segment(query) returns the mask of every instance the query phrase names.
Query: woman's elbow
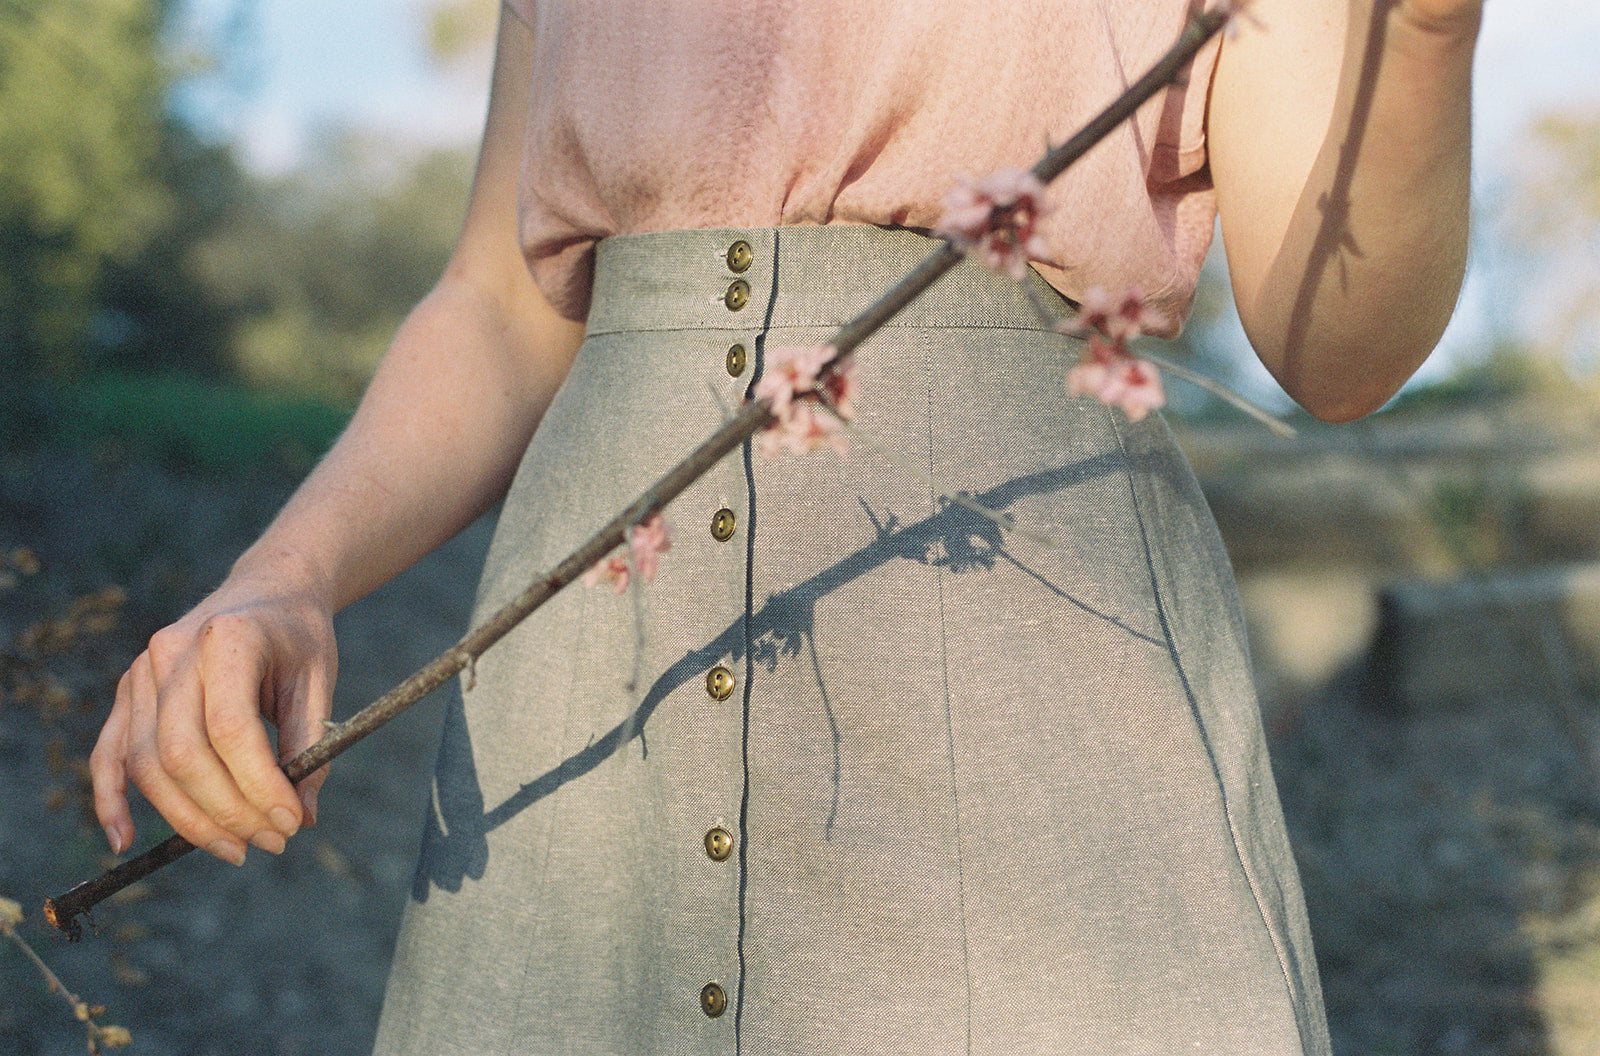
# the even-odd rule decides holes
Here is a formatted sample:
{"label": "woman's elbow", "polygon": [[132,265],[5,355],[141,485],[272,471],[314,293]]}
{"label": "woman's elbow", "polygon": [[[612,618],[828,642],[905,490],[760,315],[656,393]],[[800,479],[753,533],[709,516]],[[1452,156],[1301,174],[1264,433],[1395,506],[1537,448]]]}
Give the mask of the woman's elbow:
{"label": "woman's elbow", "polygon": [[1317,326],[1245,328],[1260,359],[1287,394],[1316,419],[1332,423],[1344,423],[1364,417],[1385,405],[1421,366],[1436,347],[1451,316],[1454,301],[1436,304],[1429,302],[1410,304],[1407,310],[1381,313],[1351,320],[1327,321]]}
{"label": "woman's elbow", "polygon": [[1317,419],[1330,423],[1345,423],[1360,419],[1384,406],[1414,374],[1438,342],[1439,332],[1403,336],[1389,335],[1372,341],[1295,347],[1276,357],[1269,348],[1260,358],[1285,392],[1303,409]]}
{"label": "woman's elbow", "polygon": [[1334,424],[1341,424],[1355,421],[1381,408],[1398,391],[1399,385],[1390,387],[1370,388],[1347,392],[1298,392],[1286,389],[1295,402],[1319,421]]}

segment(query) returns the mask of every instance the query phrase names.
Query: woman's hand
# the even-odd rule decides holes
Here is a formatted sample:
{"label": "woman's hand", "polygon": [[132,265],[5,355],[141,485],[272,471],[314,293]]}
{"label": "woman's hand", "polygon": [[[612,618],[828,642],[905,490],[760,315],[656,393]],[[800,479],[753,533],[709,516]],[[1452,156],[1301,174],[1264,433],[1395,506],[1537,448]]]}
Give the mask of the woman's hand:
{"label": "woman's hand", "polygon": [[[125,792],[129,778],[184,839],[235,865],[243,863],[247,843],[277,854],[301,824],[314,819],[316,791],[327,774],[321,770],[294,789],[278,766],[320,739],[329,715],[337,664],[330,605],[318,591],[288,585],[287,577],[237,574],[180,621],[156,633],[119,683],[115,703],[90,760],[96,812],[115,853],[126,851],[135,834]],[[263,719],[279,728],[276,756]]]}

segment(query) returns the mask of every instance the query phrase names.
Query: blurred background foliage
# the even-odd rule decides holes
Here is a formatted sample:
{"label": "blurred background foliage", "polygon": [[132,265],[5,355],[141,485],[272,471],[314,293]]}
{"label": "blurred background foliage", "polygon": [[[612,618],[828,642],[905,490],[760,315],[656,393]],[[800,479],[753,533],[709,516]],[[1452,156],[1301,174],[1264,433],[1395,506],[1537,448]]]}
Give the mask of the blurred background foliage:
{"label": "blurred background foliage", "polygon": [[1600,368],[1600,107],[1592,103],[1547,113],[1533,123],[1520,154],[1519,179],[1489,227],[1496,246],[1511,257],[1522,280],[1510,291],[1520,313],[1523,332],[1531,335],[1530,344],[1547,358],[1560,358],[1593,393]]}
{"label": "blurred background foliage", "polygon": [[[174,0],[0,0],[0,277],[0,448],[85,442],[209,471],[282,460],[298,471],[330,442],[394,329],[441,270],[457,229],[471,174],[469,152],[407,148],[357,128],[333,129],[292,171],[274,176],[248,172],[231,143],[209,140],[173,103],[185,79],[218,75],[221,54],[174,52],[170,30],[182,11]],[[428,45],[439,62],[459,61],[485,47],[494,9],[468,0],[446,0],[434,8]],[[239,3],[231,31],[247,32],[250,4]],[[237,43],[219,38],[210,47],[222,53]]]}

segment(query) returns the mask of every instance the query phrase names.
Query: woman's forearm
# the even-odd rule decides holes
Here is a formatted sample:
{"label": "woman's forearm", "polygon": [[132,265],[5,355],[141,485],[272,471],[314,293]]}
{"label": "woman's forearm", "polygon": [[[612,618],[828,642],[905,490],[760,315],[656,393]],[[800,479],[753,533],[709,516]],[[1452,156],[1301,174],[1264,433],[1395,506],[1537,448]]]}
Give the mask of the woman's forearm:
{"label": "woman's forearm", "polygon": [[[1376,409],[1412,374],[1435,345],[1454,307],[1465,266],[1469,196],[1471,68],[1480,4],[1439,0],[1434,9],[1454,8],[1451,18],[1397,0],[1356,0],[1352,4],[1330,114],[1302,183],[1218,174],[1223,223],[1241,316],[1257,353],[1289,393],[1319,417],[1343,421]],[[1294,147],[1275,160],[1272,140],[1252,139],[1246,99],[1228,94],[1240,86],[1219,82],[1217,102],[1230,116],[1213,127],[1213,143],[1226,168],[1241,152],[1255,151],[1258,159],[1242,167],[1247,174],[1278,161],[1292,171],[1298,161]],[[1291,63],[1285,79],[1256,88],[1257,105],[1267,92],[1300,92],[1314,99],[1316,85],[1294,84]],[[1272,48],[1273,22],[1255,40],[1239,47]],[[1262,232],[1262,213],[1282,226]]]}
{"label": "woman's forearm", "polygon": [[570,363],[582,330],[538,303],[517,305],[461,274],[449,274],[408,318],[382,362],[349,427],[256,544],[239,559],[233,574],[291,576],[338,608],[374,589],[448,538],[498,500],[508,484],[529,437]]}
{"label": "woman's forearm", "polygon": [[517,238],[517,206],[534,40],[530,28],[508,11],[503,11],[483,144],[461,238],[440,282],[409,316],[392,343],[346,431],[259,541],[235,565],[234,576],[286,577],[337,609],[382,584],[470,522],[503,495],[529,438],[570,365],[582,336],[582,325],[559,317],[532,283]]}

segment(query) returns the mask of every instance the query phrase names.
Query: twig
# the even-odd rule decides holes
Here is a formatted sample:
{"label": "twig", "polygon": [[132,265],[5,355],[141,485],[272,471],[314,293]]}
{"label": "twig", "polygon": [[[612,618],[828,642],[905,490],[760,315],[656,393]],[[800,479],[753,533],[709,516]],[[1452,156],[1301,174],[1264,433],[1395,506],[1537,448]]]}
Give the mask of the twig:
{"label": "twig", "polygon": [[[571,583],[624,542],[627,529],[663,508],[724,457],[772,421],[766,403],[754,400],[741,408],[693,452],[555,568],[534,580],[524,591],[454,645],[396,687],[338,726],[282,767],[292,783],[300,781],[458,673],[562,588]],[[1153,67],[1072,138],[1047,153],[1031,170],[1043,182],[1049,182],[1080,158],[1164,87],[1174,83],[1200,50],[1229,20],[1231,3],[1192,15],[1176,42]],[[947,242],[936,249],[884,295],[839,328],[827,343],[838,351],[824,371],[844,358],[958,263],[964,254]],[[193,850],[193,844],[175,835],[158,846],[45,903],[45,913],[50,922],[74,939],[82,933],[76,918],[123,887]]]}
{"label": "twig", "polygon": [[1196,12],[1185,25],[1176,43],[1140,78],[1078,132],[1059,146],[1049,151],[1030,171],[1042,182],[1048,184],[1135,113],[1137,109],[1162,89],[1177,82],[1186,68],[1210,39],[1224,27],[1233,16],[1236,3],[1223,2],[1214,9]]}
{"label": "twig", "polygon": [[22,908],[10,899],[0,898],[0,933],[12,941],[33,964],[42,976],[49,992],[60,994],[70,1007],[75,1017],[85,1025],[89,1051],[95,1054],[102,1045],[108,1048],[123,1047],[131,1042],[131,1036],[125,1028],[118,1026],[102,1026],[95,1022],[94,1016],[104,1014],[104,1009],[89,1004],[69,989],[32,947],[15,929],[14,925],[22,921]]}
{"label": "twig", "polygon": [[1277,435],[1285,439],[1294,439],[1299,433],[1294,427],[1234,390],[1202,374],[1157,354],[1141,350],[1140,355],[1164,371],[1184,380],[1222,399],[1246,414],[1258,420]]}

